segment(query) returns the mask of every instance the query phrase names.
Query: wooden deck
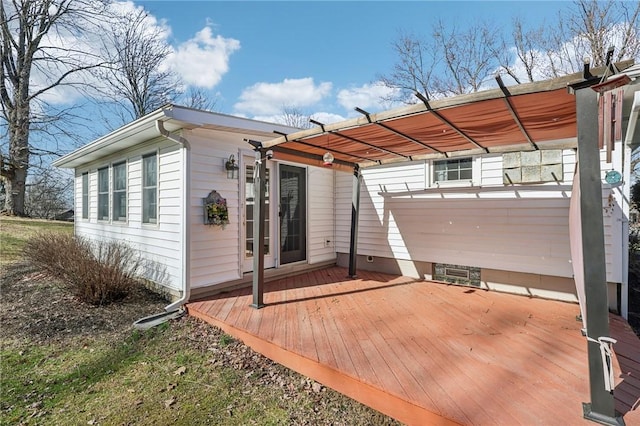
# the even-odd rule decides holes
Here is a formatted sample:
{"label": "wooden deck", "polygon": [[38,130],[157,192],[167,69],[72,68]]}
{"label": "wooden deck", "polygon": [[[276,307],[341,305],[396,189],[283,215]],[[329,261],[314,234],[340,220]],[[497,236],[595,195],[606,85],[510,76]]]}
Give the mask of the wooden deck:
{"label": "wooden deck", "polygon": [[[335,267],[290,277],[266,284],[265,307],[259,310],[251,308],[251,289],[244,289],[218,295],[210,300],[188,303],[188,313],[221,328],[268,357],[407,424],[522,425],[567,425],[594,424],[582,419],[582,403],[589,401],[586,343],[576,319],[579,309],[577,305],[415,280],[410,278],[360,271],[357,279],[348,279],[346,269]],[[640,342],[623,319],[611,316],[612,336],[620,341],[616,346],[616,405],[628,425],[640,424]]]}

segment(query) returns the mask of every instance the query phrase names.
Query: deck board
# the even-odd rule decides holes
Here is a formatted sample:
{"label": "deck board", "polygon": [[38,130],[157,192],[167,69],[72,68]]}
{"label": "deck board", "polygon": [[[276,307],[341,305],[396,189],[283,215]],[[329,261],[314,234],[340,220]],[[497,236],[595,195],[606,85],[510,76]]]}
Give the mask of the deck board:
{"label": "deck board", "polygon": [[[577,305],[415,280],[411,278],[360,271],[355,279],[348,279],[346,269],[334,267],[276,280],[265,285],[265,307],[259,310],[251,308],[251,289],[241,289],[215,296],[209,300],[187,304],[189,313],[220,327],[267,356],[407,424],[521,425],[594,424],[582,419],[582,403],[589,399],[586,341],[580,332],[581,324],[575,318],[580,311]],[[640,341],[622,318],[611,316],[611,335],[619,341],[614,347],[616,375],[616,408],[622,413],[627,424],[640,424]]]}

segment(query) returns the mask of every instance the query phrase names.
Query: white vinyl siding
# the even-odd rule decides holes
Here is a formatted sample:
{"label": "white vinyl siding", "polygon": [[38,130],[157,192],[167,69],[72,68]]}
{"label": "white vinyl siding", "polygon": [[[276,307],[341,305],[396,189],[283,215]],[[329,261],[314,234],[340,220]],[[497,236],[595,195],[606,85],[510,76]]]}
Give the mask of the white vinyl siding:
{"label": "white vinyl siding", "polygon": [[126,192],[127,184],[127,175],[126,170],[127,166],[126,161],[113,165],[112,169],[113,179],[112,204],[113,208],[112,213],[112,217],[113,221],[126,221],[127,217],[127,190]]}
{"label": "white vinyl siding", "polygon": [[[243,222],[241,212],[240,185],[244,185],[244,177],[242,172],[239,179],[228,179],[224,165],[232,153],[239,159],[241,172],[246,165],[247,158],[253,158],[254,154],[244,139],[255,139],[255,135],[197,129],[185,134],[191,145],[191,190],[190,205],[191,237],[190,280],[192,288],[210,286],[242,278],[243,244],[241,240]],[[334,170],[327,168],[307,167],[307,238],[307,260],[310,264],[327,260],[335,259],[335,226]],[[205,225],[203,219],[203,200],[213,188],[226,199],[229,212],[229,224],[224,228]],[[272,164],[275,168],[277,162],[273,160]],[[277,244],[272,247],[277,251]]]}
{"label": "white vinyl siding", "polygon": [[[244,170],[243,155],[239,150],[249,148],[248,144],[243,142],[243,135],[226,132],[215,132],[204,130],[196,130],[186,133],[191,146],[191,194],[189,198],[191,230],[190,282],[192,288],[213,285],[240,278],[242,274],[240,270],[241,255],[240,202],[239,196],[240,186],[244,184],[244,175],[237,179],[228,179],[225,164],[231,153],[240,159],[240,170]],[[230,223],[224,227],[204,225],[203,200],[212,190],[216,190],[227,202]],[[247,150],[246,155],[253,157],[253,153]]]}
{"label": "white vinyl siding", "polygon": [[308,203],[308,216],[307,220],[308,234],[308,245],[307,255],[309,264],[335,259],[334,203],[334,176],[335,172],[331,169],[315,167],[308,167],[308,189],[307,193]]}
{"label": "white vinyl siding", "polygon": [[98,170],[98,220],[105,221],[109,221],[109,168],[105,167]]}
{"label": "white vinyl siding", "polygon": [[[417,261],[467,265],[500,270],[566,277],[573,277],[569,244],[568,217],[571,184],[575,167],[575,153],[571,150],[563,150],[563,172],[564,182],[533,185],[503,185],[502,154],[487,155],[482,157],[479,182],[471,188],[431,188],[424,178],[429,175],[429,162],[413,162],[364,169],[361,193],[358,247],[358,254]],[[352,176],[338,173],[336,177],[336,251],[348,254],[349,248]],[[615,237],[619,232],[620,212],[613,206],[607,211],[606,206],[612,191],[605,186],[603,196],[607,266],[607,280],[619,283],[620,274]]]}
{"label": "white vinyl siding", "polygon": [[[122,241],[134,248],[144,260],[143,276],[176,292],[182,288],[182,263],[183,257],[180,207],[182,198],[182,148],[174,143],[160,138],[145,145],[141,148],[132,149],[90,164],[78,171],[76,187],[81,192],[82,184],[82,173],[88,173],[90,220],[84,221],[76,221],[76,234],[95,240],[105,240]],[[98,169],[107,164],[117,164],[127,162],[127,222],[97,222],[98,190]],[[142,223],[142,156],[157,151],[157,198],[158,222],[154,227]],[[81,197],[76,197],[76,203],[81,203]]]}

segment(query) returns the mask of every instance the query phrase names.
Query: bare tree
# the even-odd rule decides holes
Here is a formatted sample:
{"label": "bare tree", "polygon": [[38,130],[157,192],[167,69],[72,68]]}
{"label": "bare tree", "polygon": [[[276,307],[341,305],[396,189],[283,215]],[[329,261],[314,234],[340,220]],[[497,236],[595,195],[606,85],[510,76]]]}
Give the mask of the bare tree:
{"label": "bare tree", "polygon": [[478,91],[493,75],[498,65],[495,55],[497,48],[497,29],[486,23],[476,23],[464,29],[446,26],[443,21],[438,21],[432,28],[431,37],[424,40],[413,35],[403,34],[391,45],[399,58],[390,74],[377,77],[388,87],[399,90],[400,99],[383,99],[415,103],[413,93],[420,92],[430,99],[456,94],[460,94]]}
{"label": "bare tree", "polygon": [[99,1],[83,0],[3,0],[0,4],[0,96],[3,124],[8,135],[8,147],[3,140],[0,155],[0,175],[4,181],[6,193],[4,209],[10,215],[24,215],[25,187],[32,151],[31,131],[35,125],[45,125],[49,122],[60,120],[64,113],[48,111],[44,98],[47,93],[79,85],[82,81],[76,77],[85,72],[101,65],[102,61],[97,57],[75,46],[62,43],[69,34],[87,33],[93,19],[101,14],[103,10]]}
{"label": "bare tree", "polygon": [[398,61],[389,75],[377,76],[387,87],[400,90],[391,93],[398,93],[400,97],[391,94],[392,98],[384,99],[386,101],[398,101],[408,103],[415,103],[414,92],[420,92],[429,98],[433,97],[433,75],[439,62],[439,49],[432,39],[423,39],[411,34],[401,33],[397,40],[393,42],[392,47],[398,57]]}
{"label": "bare tree", "polygon": [[214,111],[217,102],[217,98],[207,95],[206,91],[200,88],[196,88],[190,87],[184,95],[184,104],[186,107],[208,111]]}
{"label": "bare tree", "polygon": [[278,118],[278,122],[284,125],[298,128],[303,129],[307,129],[312,126],[309,120],[311,116],[302,112],[299,108],[290,105],[286,105],[282,107],[282,114]]}
{"label": "bare tree", "polygon": [[494,56],[499,64],[500,70],[512,78],[516,83],[531,82],[535,81],[543,66],[545,57],[542,47],[544,38],[545,30],[544,26],[540,26],[533,28],[526,28],[522,20],[515,17],[512,21],[512,26],[511,37],[501,37],[499,41],[495,46]]}
{"label": "bare tree", "polygon": [[39,173],[35,176],[31,176],[27,185],[25,203],[25,214],[31,217],[50,219],[70,208],[73,204],[72,200],[73,190],[73,178],[67,173],[54,169],[48,168]]}
{"label": "bare tree", "polygon": [[500,37],[496,27],[483,23],[474,24],[461,30],[454,26],[450,27],[440,21],[433,25],[431,39],[421,39],[414,36],[402,35],[392,44],[398,58],[391,73],[379,79],[389,87],[402,89],[405,98],[408,92],[420,91],[430,98],[472,92],[493,84],[492,79],[496,72],[505,72],[517,83],[561,76],[582,70],[584,58],[588,58],[593,66],[604,65],[609,47],[616,47],[614,61],[640,57],[640,2],[615,1],[577,0],[559,15],[557,20],[545,26],[527,28],[521,19],[513,19],[511,37]]}
{"label": "bare tree", "polygon": [[115,16],[110,22],[104,38],[104,50],[109,56],[108,61],[109,65],[104,68],[103,80],[105,84],[101,91],[101,95],[106,96],[116,107],[116,114],[121,118],[122,124],[141,117],[167,103],[175,99],[180,92],[180,81],[176,74],[167,66],[166,61],[172,51],[164,33],[165,29],[155,24],[146,11],[142,8],[137,8],[133,14],[123,13]]}
{"label": "bare tree", "polygon": [[433,27],[433,38],[436,44],[442,48],[443,67],[434,80],[434,90],[444,96],[468,93],[480,90],[484,83],[492,78],[497,67],[497,62],[493,53],[496,49],[495,45],[497,38],[497,29],[489,24],[480,22],[469,26],[462,30],[454,26],[447,28],[441,20]]}

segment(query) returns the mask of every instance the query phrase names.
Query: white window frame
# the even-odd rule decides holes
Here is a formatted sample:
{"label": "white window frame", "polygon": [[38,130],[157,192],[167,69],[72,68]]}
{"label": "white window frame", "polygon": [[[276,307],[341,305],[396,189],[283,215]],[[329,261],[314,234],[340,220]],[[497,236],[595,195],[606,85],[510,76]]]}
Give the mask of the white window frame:
{"label": "white window frame", "polygon": [[[158,162],[159,156],[157,151],[142,156],[142,224],[156,225],[158,222],[158,183],[159,171]],[[155,160],[155,180],[154,185],[147,185],[147,173],[146,160],[153,157]],[[148,215],[149,205],[148,193],[152,190],[154,191],[155,211],[155,217],[151,217]]]}
{"label": "white window frame", "polygon": [[81,218],[87,220],[89,219],[89,172],[85,172],[81,174],[81,214]]}
{"label": "white window frame", "polygon": [[[127,161],[123,159],[123,161],[112,164],[112,179],[113,181],[111,195],[111,206],[112,220],[115,222],[126,222],[128,215],[128,172]],[[116,195],[120,194],[124,192],[124,216],[117,214],[116,209]],[[117,188],[116,168],[123,167],[124,169],[124,188],[120,189]]]}
{"label": "white window frame", "polygon": [[[98,202],[97,217],[99,221],[109,221],[110,215],[110,168],[107,166],[98,169],[97,174],[97,184]],[[101,181],[101,173],[106,171],[106,191],[101,188],[102,179]],[[106,198],[106,217],[103,216],[101,208],[104,207],[100,202]]]}
{"label": "white window frame", "polygon": [[[437,160],[432,160],[430,166],[429,171],[431,186],[440,187],[472,186],[477,179],[477,174],[478,166],[476,159],[472,156],[463,156]],[[437,163],[447,161],[455,161],[455,160],[459,161],[464,160],[469,160],[471,164],[470,170],[471,172],[471,177],[469,178],[450,180],[447,179],[443,180],[436,180],[436,167]],[[458,167],[458,173],[460,170]]]}

